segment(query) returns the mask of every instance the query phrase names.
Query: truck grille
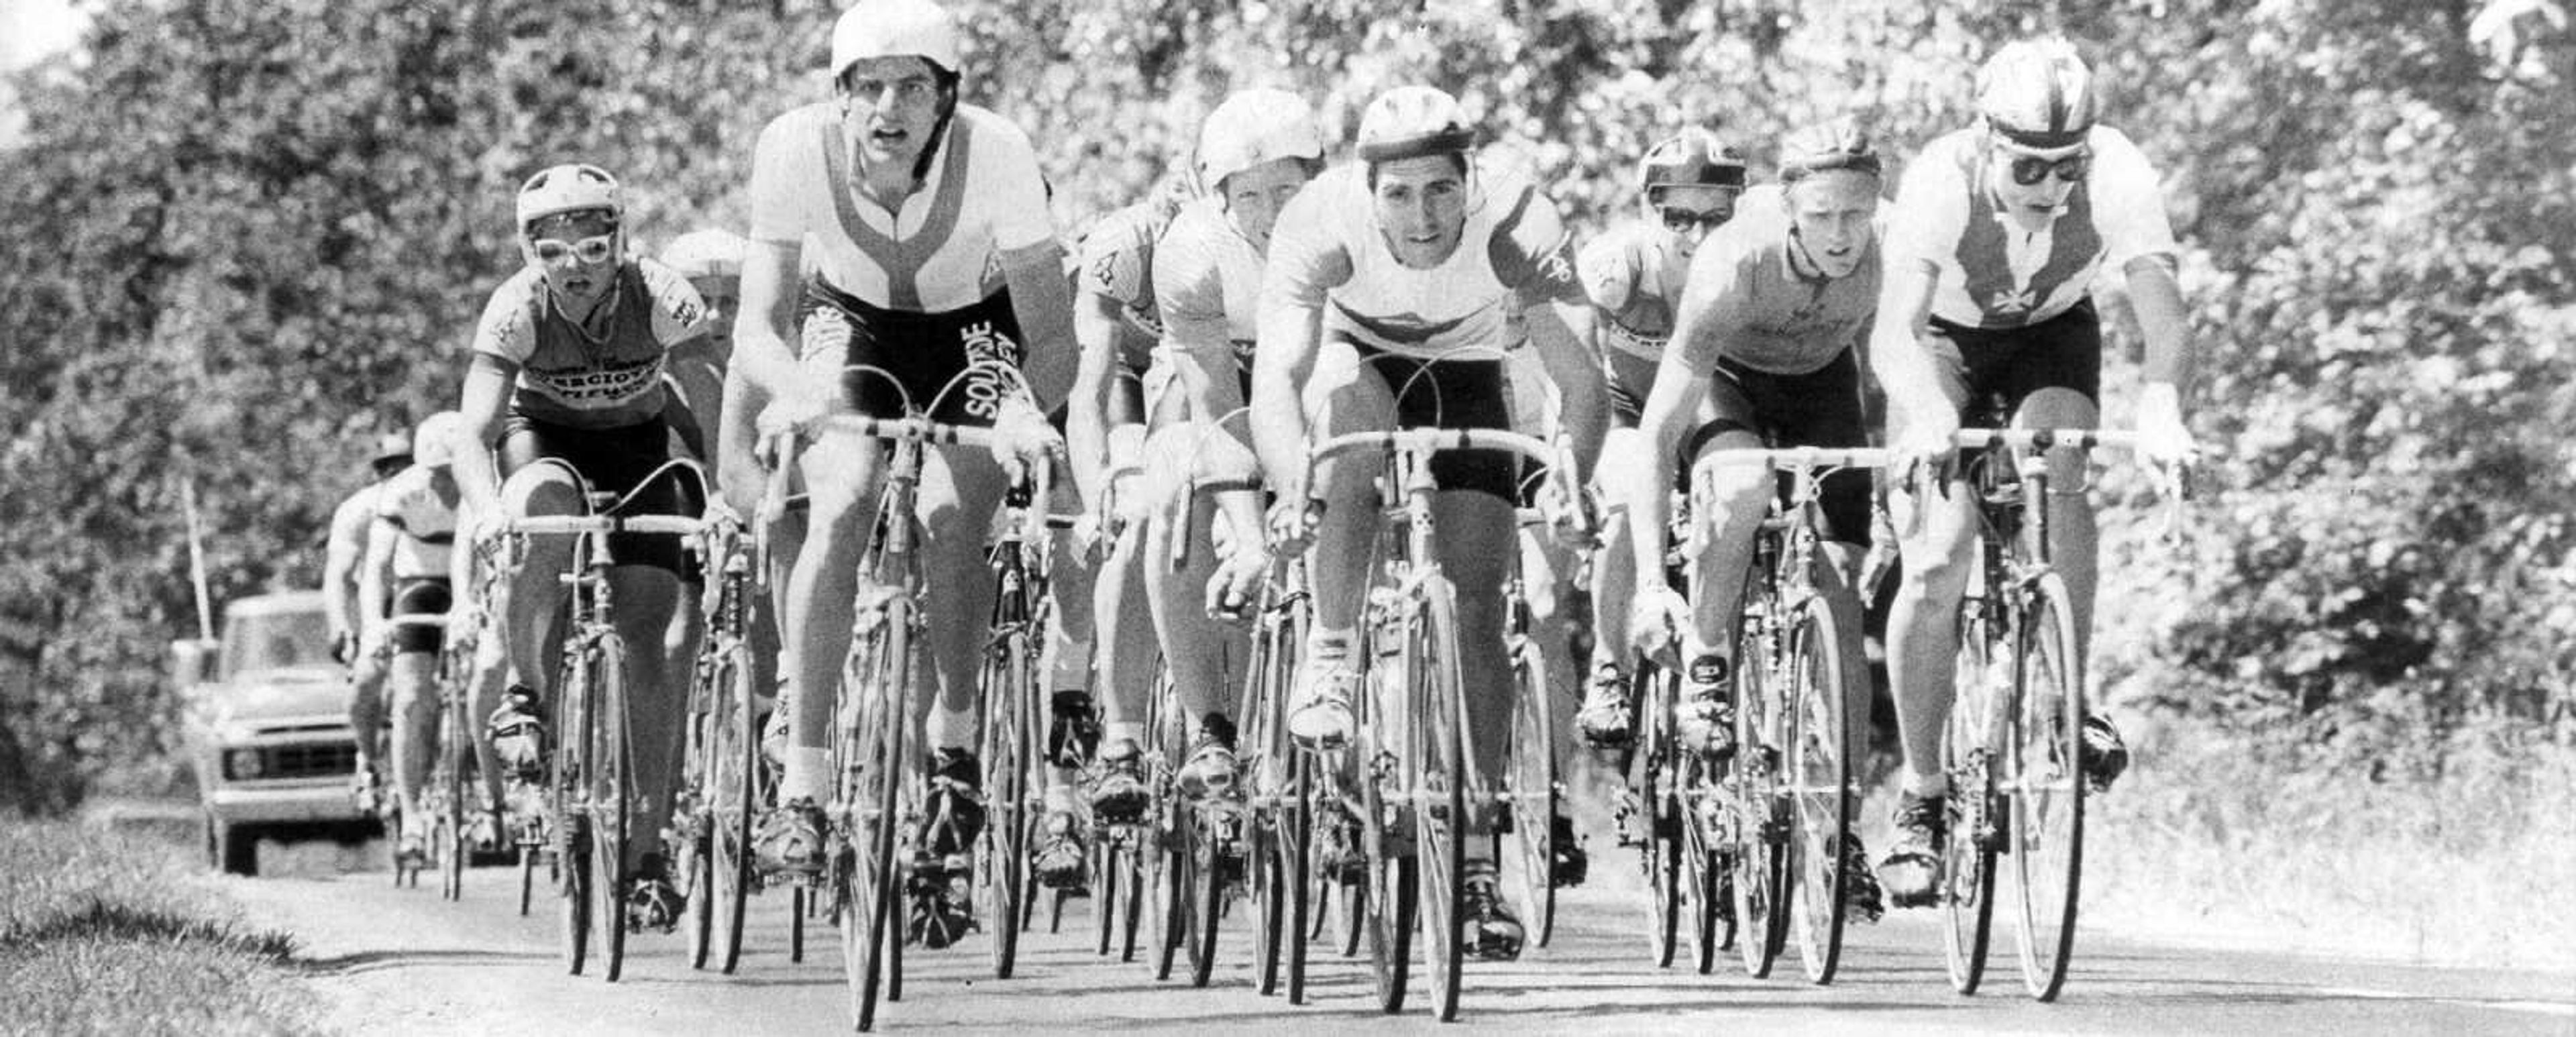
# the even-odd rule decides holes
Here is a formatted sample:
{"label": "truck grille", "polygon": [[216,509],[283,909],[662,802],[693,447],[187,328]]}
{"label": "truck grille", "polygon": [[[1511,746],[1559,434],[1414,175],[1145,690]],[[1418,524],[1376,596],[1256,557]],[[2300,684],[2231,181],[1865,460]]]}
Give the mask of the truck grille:
{"label": "truck grille", "polygon": [[243,774],[238,750],[226,755],[225,768],[228,777],[238,780],[284,780],[351,775],[355,773],[355,743],[338,743],[307,743],[264,746],[257,749],[260,765],[256,774]]}

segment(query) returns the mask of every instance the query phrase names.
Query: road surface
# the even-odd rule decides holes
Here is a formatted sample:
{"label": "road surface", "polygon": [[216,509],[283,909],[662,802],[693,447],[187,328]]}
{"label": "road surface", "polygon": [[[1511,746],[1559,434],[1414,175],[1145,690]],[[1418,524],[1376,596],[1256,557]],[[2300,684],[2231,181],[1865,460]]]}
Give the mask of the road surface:
{"label": "road surface", "polygon": [[[2133,942],[2086,930],[2063,998],[2047,1006],[2023,998],[2004,932],[1984,993],[1963,999],[1946,986],[1932,915],[1910,911],[1854,932],[1841,977],[1830,988],[1808,985],[1789,956],[1769,980],[1748,979],[1725,958],[1714,975],[1650,967],[1632,893],[1603,889],[1570,890],[1556,942],[1512,964],[1471,966],[1461,1020],[1478,1032],[1691,1032],[1759,1026],[1765,1033],[1990,1033],[2533,1034],[2576,1035],[2576,975],[2454,969]],[[531,917],[516,915],[515,871],[487,867],[468,874],[464,901],[444,904],[432,888],[396,890],[384,872],[226,881],[257,924],[293,932],[334,1025],[365,1032],[816,1034],[847,1033],[847,995],[832,929],[817,925],[804,963],[788,961],[785,895],[757,897],[736,975],[688,969],[679,935],[633,936],[622,981],[565,975],[558,959],[554,916],[543,892]],[[981,935],[945,952],[908,952],[905,999],[880,1010],[880,1031],[977,1032],[1026,1027],[1075,1032],[1140,1030],[1286,1032],[1349,1030],[1458,1033],[1416,1010],[1391,1019],[1374,1011],[1366,965],[1317,948],[1307,1006],[1254,993],[1248,925],[1231,926],[1210,988],[1154,980],[1146,964],[1100,959],[1089,950],[1087,902],[1074,902],[1060,934],[1028,937],[1015,979],[992,980]]]}

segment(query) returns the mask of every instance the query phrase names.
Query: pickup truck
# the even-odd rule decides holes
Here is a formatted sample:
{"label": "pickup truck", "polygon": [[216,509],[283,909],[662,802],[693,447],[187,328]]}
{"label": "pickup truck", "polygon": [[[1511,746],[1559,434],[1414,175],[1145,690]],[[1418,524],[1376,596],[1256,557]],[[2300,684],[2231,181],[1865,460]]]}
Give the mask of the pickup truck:
{"label": "pickup truck", "polygon": [[171,665],[186,711],[184,726],[187,753],[201,795],[206,848],[211,865],[232,874],[256,875],[258,840],[338,829],[343,836],[376,823],[354,800],[356,745],[348,719],[349,691],[346,669],[332,660],[322,595],[316,590],[255,595],[227,603],[219,642],[184,640],[171,645]]}

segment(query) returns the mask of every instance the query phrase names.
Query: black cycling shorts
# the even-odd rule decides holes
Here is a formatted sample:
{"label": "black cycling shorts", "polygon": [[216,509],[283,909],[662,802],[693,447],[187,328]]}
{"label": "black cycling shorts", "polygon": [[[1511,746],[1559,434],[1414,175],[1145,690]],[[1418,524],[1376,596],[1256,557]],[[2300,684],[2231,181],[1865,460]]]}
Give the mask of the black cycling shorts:
{"label": "black cycling shorts", "polygon": [[[1510,393],[1502,360],[1426,360],[1383,351],[1362,343],[1351,342],[1364,368],[1377,374],[1395,398],[1396,426],[1511,430]],[[1488,493],[1507,502],[1519,501],[1519,456],[1508,452],[1488,450],[1451,450],[1434,456],[1429,467],[1438,489]]]}
{"label": "black cycling shorts", "polygon": [[[874,417],[903,417],[908,410],[945,424],[991,427],[998,417],[1000,401],[1011,386],[996,372],[978,371],[960,378],[974,364],[993,361],[1020,368],[1026,352],[1007,288],[964,308],[936,313],[892,310],[873,306],[815,277],[807,282],[800,307],[802,355],[810,362],[827,349],[840,367],[844,398],[857,412]],[[860,364],[885,372],[851,369]]]}
{"label": "black cycling shorts", "polygon": [[[617,514],[697,516],[703,512],[703,487],[690,477],[668,475],[638,489],[645,479],[672,458],[670,429],[660,416],[631,425],[596,430],[545,422],[514,412],[509,415],[497,454],[504,478],[532,464],[550,460],[564,464],[581,478],[585,492],[614,492],[622,497]],[[614,533],[608,539],[615,564],[651,566],[669,571],[689,582],[699,582],[702,573],[686,562],[684,547],[677,535]]]}
{"label": "black cycling shorts", "polygon": [[2019,328],[1969,328],[1933,318],[1929,332],[1937,353],[1954,353],[1965,395],[1961,402],[1961,424],[1969,428],[2002,428],[2029,396],[2043,388],[2070,388],[2098,406],[2102,346],[2098,311],[2089,296],[2055,318]]}
{"label": "black cycling shorts", "polygon": [[[1695,458],[1708,440],[1731,429],[1753,433],[1769,447],[1855,448],[1868,446],[1857,359],[1847,348],[1825,367],[1803,375],[1781,375],[1759,371],[1722,358],[1710,380],[1710,396],[1718,417],[1694,434],[1684,450],[1684,458]],[[1845,469],[1826,474],[1819,489],[1827,540],[1866,545],[1870,540],[1872,479],[1867,470]],[[1789,477],[1782,475],[1782,493],[1789,492]]]}
{"label": "black cycling shorts", "polygon": [[[412,615],[444,616],[452,604],[450,581],[445,577],[408,577],[397,580],[390,616],[397,617]],[[392,628],[390,642],[396,653],[422,652],[431,653],[440,651],[444,646],[443,631],[436,626],[399,625]]]}

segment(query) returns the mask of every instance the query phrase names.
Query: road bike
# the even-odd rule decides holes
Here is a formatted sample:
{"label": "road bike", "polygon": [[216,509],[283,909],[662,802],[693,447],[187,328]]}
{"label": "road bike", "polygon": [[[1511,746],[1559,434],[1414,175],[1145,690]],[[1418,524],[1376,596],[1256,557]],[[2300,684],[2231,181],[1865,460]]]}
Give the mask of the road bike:
{"label": "road bike", "polygon": [[690,967],[703,969],[711,959],[724,974],[738,966],[749,894],[760,885],[751,850],[752,826],[758,810],[768,801],[768,770],[760,760],[759,690],[755,685],[749,626],[758,595],[766,593],[766,524],[752,531],[720,504],[711,505],[702,557],[707,604],[699,653],[692,667],[680,800],[674,807],[673,828],[681,837],[679,873],[687,896],[686,929]]}

